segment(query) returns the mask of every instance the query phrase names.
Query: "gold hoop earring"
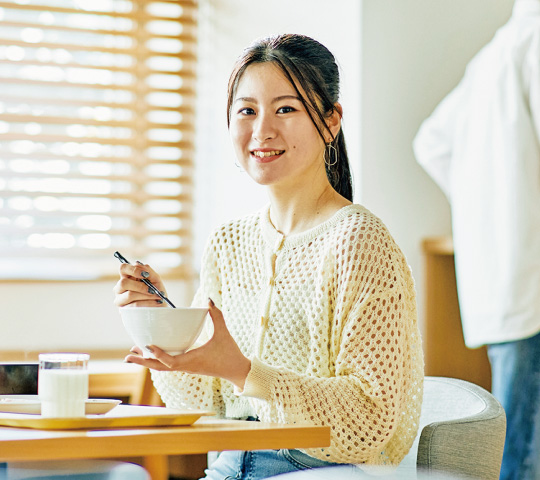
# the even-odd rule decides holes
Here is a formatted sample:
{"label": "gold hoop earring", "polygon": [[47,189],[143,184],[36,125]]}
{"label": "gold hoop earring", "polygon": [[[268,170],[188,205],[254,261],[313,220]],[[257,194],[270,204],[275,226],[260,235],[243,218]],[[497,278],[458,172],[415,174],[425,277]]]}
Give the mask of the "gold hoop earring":
{"label": "gold hoop earring", "polygon": [[328,144],[326,144],[324,155],[324,161],[327,167],[331,167],[337,164],[338,158],[337,150],[330,141]]}

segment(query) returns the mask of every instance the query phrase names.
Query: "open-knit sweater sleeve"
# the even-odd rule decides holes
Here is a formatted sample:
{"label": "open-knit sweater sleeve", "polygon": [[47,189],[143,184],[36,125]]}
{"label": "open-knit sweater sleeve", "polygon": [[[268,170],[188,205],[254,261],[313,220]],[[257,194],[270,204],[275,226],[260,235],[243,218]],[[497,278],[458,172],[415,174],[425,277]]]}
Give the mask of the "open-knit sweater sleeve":
{"label": "open-knit sweater sleeve", "polygon": [[[227,415],[255,414],[263,421],[330,425],[332,434],[330,447],[304,450],[308,454],[327,461],[345,463],[396,464],[407,454],[417,432],[422,394],[423,361],[417,322],[415,292],[410,270],[403,255],[380,220],[361,206],[351,205],[340,210],[329,220],[307,232],[285,238],[271,226],[267,210],[227,225],[218,230],[210,241],[205,255],[199,295],[212,297],[223,311],[228,327],[244,354],[253,361],[243,392],[235,392],[227,381],[212,382],[214,401],[219,395]],[[158,391],[180,389],[182,385],[163,378],[157,381]]]}

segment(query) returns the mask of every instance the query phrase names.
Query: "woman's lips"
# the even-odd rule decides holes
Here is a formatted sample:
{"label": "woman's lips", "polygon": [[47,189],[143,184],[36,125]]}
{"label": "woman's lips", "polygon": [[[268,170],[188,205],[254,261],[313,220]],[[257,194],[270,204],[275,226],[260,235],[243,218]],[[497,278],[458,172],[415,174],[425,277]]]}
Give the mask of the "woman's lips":
{"label": "woman's lips", "polygon": [[265,163],[270,162],[280,157],[285,151],[283,150],[255,150],[250,152],[257,162],[261,163]]}

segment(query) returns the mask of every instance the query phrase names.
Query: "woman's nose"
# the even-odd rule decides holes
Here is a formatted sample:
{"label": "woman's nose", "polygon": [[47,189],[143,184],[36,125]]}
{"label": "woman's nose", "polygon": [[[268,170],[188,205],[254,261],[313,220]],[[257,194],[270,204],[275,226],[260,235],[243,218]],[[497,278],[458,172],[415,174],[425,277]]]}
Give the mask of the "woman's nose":
{"label": "woman's nose", "polygon": [[273,138],[276,136],[276,126],[274,120],[269,114],[259,113],[256,120],[254,127],[253,135],[255,139],[259,142],[263,142]]}

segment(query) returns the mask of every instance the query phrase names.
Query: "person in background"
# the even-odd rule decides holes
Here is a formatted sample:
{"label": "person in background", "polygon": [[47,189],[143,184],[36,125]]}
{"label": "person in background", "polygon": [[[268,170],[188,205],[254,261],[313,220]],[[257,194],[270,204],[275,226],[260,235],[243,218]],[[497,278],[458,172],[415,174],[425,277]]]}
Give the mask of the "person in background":
{"label": "person in background", "polygon": [[507,432],[500,479],[532,480],[540,478],[540,0],[516,0],[510,20],[497,31],[493,39],[470,62],[460,83],[422,124],[414,142],[414,150],[418,161],[445,192],[451,205],[458,294],[465,341],[472,349],[486,344],[492,372],[492,392],[504,407],[507,417]]}
{"label": "person in background", "polygon": [[[208,306],[212,322],[208,341],[182,355],[170,356],[156,346],[148,346],[157,359],[144,359],[137,348],[125,360],[151,368],[154,385],[168,407],[212,409],[222,416],[285,423],[306,423],[331,426],[331,445],[326,448],[247,452],[223,452],[206,472],[206,479],[259,479],[290,471],[347,464],[397,465],[409,450],[417,433],[423,386],[423,358],[417,320],[415,290],[409,264],[382,222],[365,208],[352,202],[352,182],[341,123],[342,107],[338,102],[339,74],[334,57],[327,48],[309,37],[288,34],[260,40],[245,50],[234,67],[228,87],[228,125],[238,161],[253,180],[267,189],[270,202],[262,210],[219,227],[210,237],[202,261],[200,285],[192,305]],[[114,289],[116,306],[162,306],[139,279],[147,278],[165,292],[161,278],[149,265],[121,265],[120,278]]]}

